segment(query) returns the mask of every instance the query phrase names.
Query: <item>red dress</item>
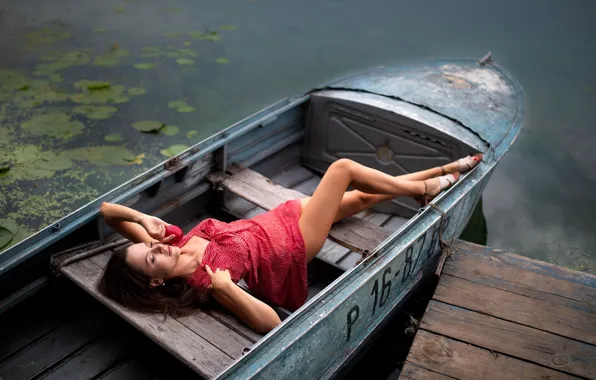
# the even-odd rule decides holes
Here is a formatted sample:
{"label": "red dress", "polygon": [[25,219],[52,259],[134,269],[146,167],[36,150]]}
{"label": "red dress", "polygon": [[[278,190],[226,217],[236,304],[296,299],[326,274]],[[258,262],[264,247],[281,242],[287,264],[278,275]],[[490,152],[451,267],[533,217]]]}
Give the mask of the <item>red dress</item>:
{"label": "red dress", "polygon": [[227,223],[212,219],[207,219],[201,222],[187,234],[175,246],[183,247],[194,235],[210,241],[205,250],[201,265],[195,271],[188,281],[190,285],[206,292],[212,281],[203,266],[208,265],[214,272],[217,268],[229,270],[232,279],[235,283],[244,278],[250,290],[260,297],[293,311],[303,305],[307,297],[308,292],[306,271],[307,263],[305,244],[298,223],[301,212],[300,200],[294,200],[283,203],[274,209],[247,220],[239,220]]}

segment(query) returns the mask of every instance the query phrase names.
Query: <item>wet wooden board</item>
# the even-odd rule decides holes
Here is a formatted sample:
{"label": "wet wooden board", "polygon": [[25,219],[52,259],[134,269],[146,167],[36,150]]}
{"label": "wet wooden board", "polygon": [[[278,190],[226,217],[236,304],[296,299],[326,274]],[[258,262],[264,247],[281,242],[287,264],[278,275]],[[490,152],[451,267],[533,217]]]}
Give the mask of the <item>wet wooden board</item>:
{"label": "wet wooden board", "polygon": [[[215,184],[223,186],[230,191],[267,210],[271,210],[287,200],[306,198],[306,194],[274,184],[271,180],[250,169],[234,166],[229,168],[233,175],[220,172],[209,175],[208,179]],[[350,217],[334,224],[330,232],[329,237],[339,244],[356,251],[371,251],[386,239],[390,235],[387,231],[373,224],[354,217]]]}
{"label": "wet wooden board", "polygon": [[[96,285],[101,275],[101,268],[89,260],[83,260],[62,268],[62,273],[134,326],[169,352],[204,377],[210,378],[215,376],[231,363],[237,357],[238,347],[242,342],[249,343],[246,339],[222,324],[217,330],[209,330],[196,327],[199,321],[188,319],[183,321],[195,329],[189,328],[182,322],[170,317],[164,319],[161,315],[153,314],[138,313],[127,309],[101,295],[97,290]],[[221,342],[226,342],[225,338],[229,338],[234,335],[233,344],[228,342],[226,346],[222,346]],[[210,323],[219,323],[214,318]]]}
{"label": "wet wooden board", "polygon": [[473,244],[458,241],[455,245],[455,254],[447,261],[432,299],[429,303],[400,377],[404,379],[440,379],[444,377],[462,379],[573,379],[578,378],[596,379],[596,314],[594,310],[595,287],[591,287],[592,275],[543,264],[531,259]]}

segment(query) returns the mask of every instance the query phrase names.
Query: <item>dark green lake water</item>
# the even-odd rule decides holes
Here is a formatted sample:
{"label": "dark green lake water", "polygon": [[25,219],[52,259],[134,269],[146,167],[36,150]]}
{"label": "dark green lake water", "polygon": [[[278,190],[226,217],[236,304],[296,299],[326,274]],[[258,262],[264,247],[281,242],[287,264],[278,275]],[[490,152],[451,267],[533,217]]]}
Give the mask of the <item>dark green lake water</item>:
{"label": "dark green lake water", "polygon": [[[296,94],[336,77],[373,66],[424,58],[457,57],[480,57],[491,50],[496,61],[513,73],[523,85],[528,99],[527,122],[513,148],[501,162],[485,192],[483,206],[490,246],[596,273],[596,185],[596,134],[594,126],[596,118],[596,22],[596,3],[590,0],[556,1],[539,0],[487,2],[469,1],[372,1],[174,0],[168,3],[155,0],[103,1],[5,1],[0,7],[0,78],[4,87],[13,70],[21,70],[29,79],[42,63],[66,62],[67,67],[56,71],[65,80],[52,84],[52,91],[72,95],[79,91],[72,84],[81,79],[108,81],[129,88],[144,88],[147,93],[113,105],[118,111],[107,120],[90,120],[81,115],[71,116],[85,125],[74,137],[34,135],[20,124],[51,109],[67,113],[77,104],[55,101],[31,108],[32,103],[13,104],[0,93],[0,153],[13,158],[25,144],[34,144],[42,151],[61,152],[89,146],[98,149],[74,161],[68,170],[57,170],[51,155],[51,168],[32,169],[26,161],[13,166],[10,171],[41,179],[13,181],[8,174],[0,179],[0,216],[17,222],[23,234],[41,228],[115,186],[165,159],[160,151],[174,144],[192,144],[285,96]],[[129,125],[140,120],[155,120],[180,127],[174,136],[140,134]],[[128,148],[127,165],[99,166],[110,154],[96,147],[119,144]],[[111,51],[129,51],[112,66],[92,66],[96,57]],[[195,111],[184,113],[168,106],[169,102],[182,100]],[[49,28],[56,41],[45,41],[34,33],[41,28]],[[63,58],[68,51],[80,52],[79,61]],[[31,93],[44,90],[44,83],[21,90]],[[154,63],[154,68],[141,70],[132,66],[139,63]],[[108,134],[120,134],[121,142],[104,141]],[[162,57],[141,57],[151,51]]]}

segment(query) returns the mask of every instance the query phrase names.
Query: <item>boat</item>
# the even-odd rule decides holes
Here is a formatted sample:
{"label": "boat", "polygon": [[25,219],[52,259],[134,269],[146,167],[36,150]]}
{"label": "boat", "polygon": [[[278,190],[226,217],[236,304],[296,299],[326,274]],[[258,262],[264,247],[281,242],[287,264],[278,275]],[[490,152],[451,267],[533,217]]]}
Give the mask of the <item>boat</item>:
{"label": "boat", "polygon": [[[204,377],[223,379],[297,379],[332,378],[344,374],[391,314],[396,312],[416,287],[431,276],[449,254],[449,241],[461,235],[496,166],[517,138],[524,121],[525,96],[520,83],[488,55],[481,59],[448,59],[380,67],[343,77],[295,97],[285,98],[219,132],[105,194],[0,254],[0,281],[5,309],[33,293],[52,276],[47,263],[55,263],[53,267]],[[132,312],[101,296],[94,287],[109,256],[109,251],[80,259],[82,255],[117,241],[117,236],[102,222],[98,211],[102,202],[120,203],[160,217],[187,230],[198,222],[198,209],[232,218],[251,217],[289,199],[310,194],[329,165],[340,158],[348,158],[395,176],[444,164],[478,151],[484,154],[483,161],[425,207],[408,198],[398,198],[375,206],[373,210],[335,224],[322,251],[309,266],[309,296],[307,302],[294,312],[275,307],[283,322],[265,335],[255,333],[224,311],[198,311],[192,322]]]}

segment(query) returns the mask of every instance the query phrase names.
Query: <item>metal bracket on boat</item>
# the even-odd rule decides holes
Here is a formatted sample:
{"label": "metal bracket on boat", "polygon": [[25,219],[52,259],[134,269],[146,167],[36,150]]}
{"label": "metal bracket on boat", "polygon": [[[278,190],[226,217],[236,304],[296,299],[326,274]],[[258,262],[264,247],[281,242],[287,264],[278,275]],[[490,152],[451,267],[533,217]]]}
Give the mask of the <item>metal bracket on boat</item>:
{"label": "metal bracket on boat", "polygon": [[181,160],[177,157],[173,157],[164,163],[164,169],[169,170],[173,170],[178,166],[181,164]]}
{"label": "metal bracket on boat", "polygon": [[443,239],[443,233],[444,221],[447,217],[446,213],[434,204],[430,202],[429,206],[430,206],[441,214],[439,229],[439,244],[441,248],[441,256],[435,272],[436,275],[439,276],[441,275],[444,265],[448,257],[451,257],[453,253],[451,246],[453,242],[453,238],[452,237],[451,242],[447,243],[447,241]]}
{"label": "metal bracket on boat", "polygon": [[488,63],[492,62],[492,52],[489,51],[486,55],[481,58],[478,62],[480,65],[484,65]]}
{"label": "metal bracket on boat", "polygon": [[227,144],[224,144],[223,146],[219,148],[214,151],[214,158],[216,170],[217,170],[224,173],[227,171],[228,167],[227,152],[228,154]]}

